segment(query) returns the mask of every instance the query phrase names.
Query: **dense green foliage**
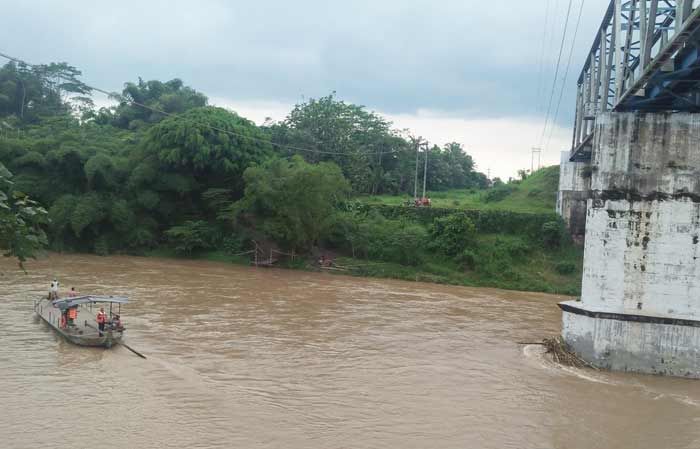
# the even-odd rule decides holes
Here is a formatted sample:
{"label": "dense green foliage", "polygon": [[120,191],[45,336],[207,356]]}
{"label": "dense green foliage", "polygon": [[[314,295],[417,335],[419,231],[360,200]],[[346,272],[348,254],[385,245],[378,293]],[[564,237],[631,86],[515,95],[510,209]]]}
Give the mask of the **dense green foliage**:
{"label": "dense green foliage", "polygon": [[423,226],[408,219],[389,219],[377,213],[366,213],[355,211],[346,211],[338,214],[336,218],[336,226],[326,242],[327,246],[351,253],[355,257],[396,263],[401,265],[416,266],[423,262],[423,251],[427,246],[427,229]]}
{"label": "dense green foliage", "polygon": [[[48,65],[30,66],[11,62],[0,68],[0,115],[8,126],[16,129],[25,124],[38,122],[44,117],[70,113],[73,108],[88,107],[92,105],[91,99],[84,96],[90,93],[90,89],[77,78],[82,74],[79,70],[65,63],[53,63]],[[70,103],[65,100],[65,96],[75,96],[74,101]]]}
{"label": "dense green foliage", "polygon": [[191,256],[195,251],[206,249],[211,247],[217,243],[216,232],[212,226],[208,222],[201,220],[195,221],[187,221],[181,225],[172,227],[165,233],[170,241],[174,246],[175,251],[180,254]]}
{"label": "dense green foliage", "polygon": [[[128,131],[91,121],[83,122],[71,116],[52,117],[37,125],[26,126],[20,139],[13,136],[0,140],[0,159],[18,174],[15,181],[18,187],[49,207],[51,245],[55,248],[104,253],[118,251],[137,251],[156,246],[165,239],[165,230],[196,218],[215,219],[220,212],[220,205],[231,203],[242,196],[244,171],[249,165],[266,159],[273,153],[264,134],[253,123],[223,109],[204,107],[190,110],[177,118],[167,118],[145,130]],[[212,130],[211,126],[257,139],[237,138],[222,131]]]}
{"label": "dense green foliage", "polygon": [[244,176],[246,186],[244,197],[234,205],[233,210],[238,216],[247,215],[249,223],[286,248],[304,252],[309,250],[329,235],[334,224],[335,207],[349,193],[349,186],[337,165],[330,163],[309,164],[296,155],[291,160],[277,159],[269,161],[261,166],[252,166],[245,171]]}
{"label": "dense green foliage", "polygon": [[[579,290],[579,276],[582,252],[562,236],[559,246],[553,247],[542,233],[545,223],[559,223],[554,214],[527,214],[502,211],[458,211],[447,209],[420,209],[397,206],[371,206],[351,204],[339,216],[339,223],[326,245],[353,256],[353,260],[345,263],[358,266],[356,273],[469,285],[484,285],[525,290],[533,290],[576,294]],[[357,259],[389,262],[383,265],[368,264]]]}
{"label": "dense green foliage", "polygon": [[436,218],[430,227],[431,244],[433,248],[447,255],[454,256],[461,254],[467,249],[473,245],[476,234],[476,228],[471,219],[463,214],[452,214],[447,216]]}
{"label": "dense green foliage", "polygon": [[[273,124],[268,128],[274,143],[284,148],[284,154],[297,153],[312,163],[324,161],[337,163],[356,194],[387,194],[412,193],[415,183],[416,146],[422,143],[413,138],[406,138],[391,128],[391,123],[362,107],[337,100],[333,94],[316,100],[312,99],[295,107],[284,122]],[[421,149],[419,163],[423,164],[426,152],[428,156],[427,188],[437,190],[455,188],[484,188],[489,184],[485,174],[476,172],[473,161],[460,144],[452,142],[441,148],[435,145],[428,150]],[[422,186],[423,171],[419,170],[418,184]],[[298,151],[299,147],[311,151]]]}
{"label": "dense green foliage", "polygon": [[21,265],[29,257],[33,257],[37,250],[41,249],[46,243],[46,235],[41,226],[46,222],[46,211],[35,202],[19,191],[14,190],[11,173],[0,162],[0,246],[5,257],[16,257]]}
{"label": "dense green foliage", "polygon": [[[79,81],[80,71],[64,63],[33,67],[8,64],[0,69],[0,162],[9,169],[0,171],[0,248],[23,261],[48,241],[51,249],[98,253],[174,254],[195,257],[213,253],[218,260],[237,260],[254,247],[287,251],[307,256],[329,251],[342,264],[347,257],[350,272],[464,284],[553,291],[575,292],[580,252],[572,248],[552,211],[557,169],[543,169],[522,180],[490,184],[458,142],[437,147],[393,129],[390,122],[363,107],[342,102],[333,95],[297,104],[284,121],[259,126],[235,113],[208,105],[207,97],[177,80],[127,82],[116,106],[96,110],[87,96],[91,91]],[[402,206],[413,195],[417,162],[419,186],[423,185],[423,163],[428,156],[427,186],[437,208],[419,208]],[[294,267],[306,264],[297,258]]]}
{"label": "dense green foliage", "polygon": [[565,235],[565,226],[561,220],[547,222],[542,225],[542,239],[545,245],[551,248],[556,248],[560,246],[563,239]]}
{"label": "dense green foliage", "polygon": [[[116,127],[127,129],[137,129],[160,121],[168,114],[178,114],[189,110],[207,105],[207,97],[191,88],[184,85],[180,79],[174,79],[165,83],[154,80],[146,82],[139,78],[138,83],[126,83],[120,103],[116,108],[110,109],[103,108],[95,114],[91,114],[99,124],[110,124]],[[140,105],[149,106],[147,108]]]}

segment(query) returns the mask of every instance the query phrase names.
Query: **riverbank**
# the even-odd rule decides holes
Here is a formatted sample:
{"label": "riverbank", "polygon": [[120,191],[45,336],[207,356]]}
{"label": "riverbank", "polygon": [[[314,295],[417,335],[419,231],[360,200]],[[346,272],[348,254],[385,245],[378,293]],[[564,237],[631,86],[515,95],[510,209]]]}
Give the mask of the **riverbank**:
{"label": "riverbank", "polygon": [[[567,245],[552,251],[534,250],[527,254],[507,254],[507,249],[499,249],[494,243],[503,242],[503,236],[492,235],[482,239],[482,243],[491,246],[493,253],[491,259],[484,262],[496,266],[495,271],[475,270],[465,269],[449,259],[435,255],[428,257],[422,264],[414,266],[342,256],[333,258],[331,267],[320,268],[316,258],[305,256],[279,260],[274,266],[278,268],[311,272],[324,272],[361,277],[393,279],[459,286],[496,288],[507,290],[537,292],[575,296],[580,295],[582,254],[582,249],[571,245]],[[222,250],[201,252],[187,256],[180,255],[172,248],[161,247],[144,253],[145,257],[191,260],[202,260],[247,266],[251,264],[251,258],[244,256],[228,254]],[[518,244],[509,246],[520,252]]]}
{"label": "riverbank", "polygon": [[[583,249],[571,241],[560,218],[553,212],[559,171],[557,167],[547,167],[536,172],[523,181],[471,194],[469,202],[454,192],[437,193],[433,207],[423,208],[402,205],[402,198],[385,196],[356,198],[347,202],[339,208],[334,229],[311,254],[292,258],[281,257],[274,266],[305,271],[321,271],[376,278],[386,278],[454,285],[549,293],[576,296],[580,295]],[[274,241],[266,238],[263,221],[239,229],[239,244],[226,248],[215,245],[184,255],[171,246],[148,251],[143,255],[174,258],[189,258],[247,265],[251,263],[251,257],[237,255],[251,250],[255,240],[265,248],[259,254],[266,259],[271,249],[279,250]],[[318,259],[322,254],[333,262],[329,267],[319,268]]]}

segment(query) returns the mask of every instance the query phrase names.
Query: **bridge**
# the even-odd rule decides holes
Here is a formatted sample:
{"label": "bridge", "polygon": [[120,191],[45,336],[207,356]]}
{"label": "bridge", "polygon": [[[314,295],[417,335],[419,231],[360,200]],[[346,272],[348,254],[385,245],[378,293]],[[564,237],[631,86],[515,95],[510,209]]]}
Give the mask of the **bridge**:
{"label": "bridge", "polygon": [[571,159],[584,161],[590,158],[590,146],[597,114],[609,111],[677,111],[700,112],[700,10],[697,0],[612,0],[604,16],[578,80],[573,142]]}
{"label": "bridge", "polygon": [[562,335],[572,349],[596,366],[612,369],[700,378],[700,197],[700,0],[612,0],[604,14],[578,79],[572,149],[562,152],[558,208],[573,236],[584,243],[582,294],[580,300],[560,303],[563,314]]}

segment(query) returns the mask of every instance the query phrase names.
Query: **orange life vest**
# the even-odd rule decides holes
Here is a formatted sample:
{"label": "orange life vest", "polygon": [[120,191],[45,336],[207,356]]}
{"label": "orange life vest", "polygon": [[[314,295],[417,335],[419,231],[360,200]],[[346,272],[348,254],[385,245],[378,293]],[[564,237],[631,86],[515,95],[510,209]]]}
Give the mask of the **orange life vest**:
{"label": "orange life vest", "polygon": [[106,313],[102,312],[98,312],[97,317],[97,323],[105,323],[106,321]]}
{"label": "orange life vest", "polygon": [[76,308],[72,308],[68,310],[68,318],[71,319],[75,320],[77,317],[77,310]]}

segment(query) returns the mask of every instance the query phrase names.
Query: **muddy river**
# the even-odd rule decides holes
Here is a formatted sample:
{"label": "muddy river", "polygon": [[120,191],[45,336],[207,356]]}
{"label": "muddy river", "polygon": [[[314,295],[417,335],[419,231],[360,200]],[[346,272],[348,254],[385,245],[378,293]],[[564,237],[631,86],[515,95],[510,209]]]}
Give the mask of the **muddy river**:
{"label": "muddy river", "polygon": [[[557,334],[560,328],[559,297],[544,295],[242,267],[206,262],[121,257],[53,256],[27,264],[28,274],[22,273],[10,259],[0,261],[0,448],[92,448],[104,445],[122,448],[501,448],[700,448],[700,382],[560,368],[547,360],[539,347],[516,344]],[[122,347],[105,350],[78,348],[57,337],[47,325],[33,317],[33,299],[46,293],[51,277],[57,276],[64,290],[74,285],[79,292],[125,294],[133,300],[121,313],[128,329],[125,341],[149,357],[144,361]]]}

